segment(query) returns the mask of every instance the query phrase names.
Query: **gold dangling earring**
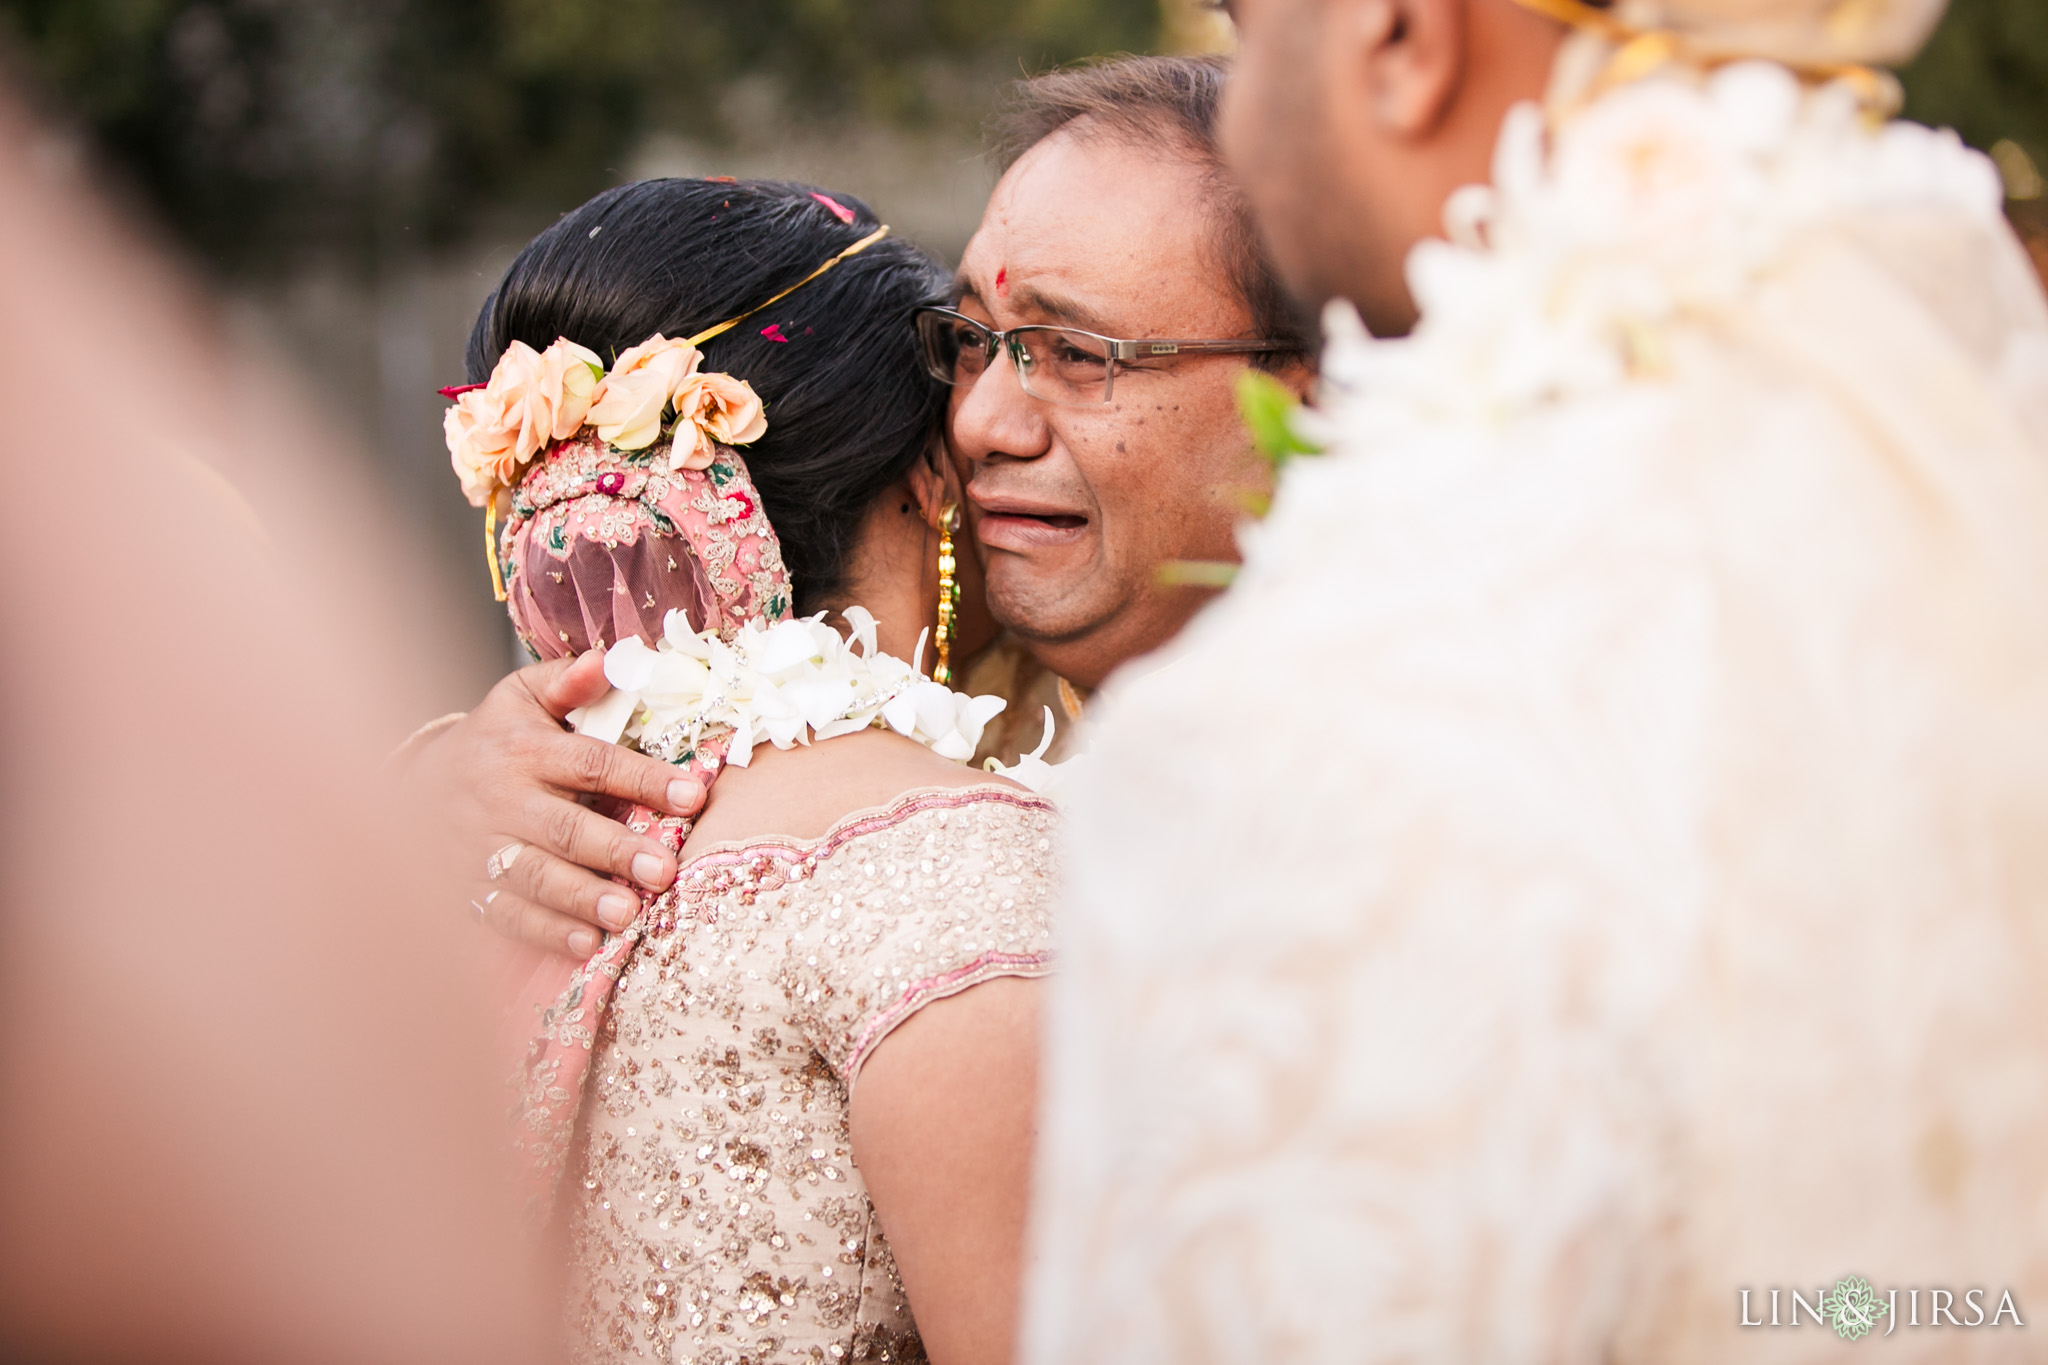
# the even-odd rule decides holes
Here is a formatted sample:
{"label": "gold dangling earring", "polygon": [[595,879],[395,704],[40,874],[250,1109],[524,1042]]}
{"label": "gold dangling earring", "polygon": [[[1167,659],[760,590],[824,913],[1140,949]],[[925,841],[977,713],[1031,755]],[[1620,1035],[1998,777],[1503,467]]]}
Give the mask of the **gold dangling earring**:
{"label": "gold dangling earring", "polygon": [[935,637],[937,661],[932,680],[949,686],[952,678],[951,649],[960,589],[955,575],[956,563],[954,555],[953,534],[959,522],[958,504],[949,502],[941,509],[938,550],[939,597],[937,627]]}

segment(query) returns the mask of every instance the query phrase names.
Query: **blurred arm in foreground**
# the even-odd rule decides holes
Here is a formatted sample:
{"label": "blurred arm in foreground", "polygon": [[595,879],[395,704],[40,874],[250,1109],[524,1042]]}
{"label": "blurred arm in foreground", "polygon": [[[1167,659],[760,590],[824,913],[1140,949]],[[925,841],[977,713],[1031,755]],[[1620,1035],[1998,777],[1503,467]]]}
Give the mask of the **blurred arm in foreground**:
{"label": "blurred arm in foreground", "polygon": [[13,511],[0,662],[0,1029],[0,1356],[10,1360],[516,1362],[543,1359],[548,1338],[530,1306],[543,1302],[501,1196],[481,1005],[459,968],[469,916],[457,887],[441,890],[404,838],[376,770],[435,663],[430,638],[402,639],[419,589],[317,423],[224,340],[199,299],[54,164],[35,122],[0,97],[0,458]]}

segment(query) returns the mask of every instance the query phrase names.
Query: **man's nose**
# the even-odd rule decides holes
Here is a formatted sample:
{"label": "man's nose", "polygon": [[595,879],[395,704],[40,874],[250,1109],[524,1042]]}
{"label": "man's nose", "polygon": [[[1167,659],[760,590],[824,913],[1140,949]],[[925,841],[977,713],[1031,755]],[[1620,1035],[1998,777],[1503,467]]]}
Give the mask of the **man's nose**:
{"label": "man's nose", "polygon": [[1050,449],[1051,432],[1042,403],[1023,392],[1019,376],[1007,353],[1000,353],[959,395],[952,415],[952,433],[957,451],[970,462],[1004,459],[1036,459]]}

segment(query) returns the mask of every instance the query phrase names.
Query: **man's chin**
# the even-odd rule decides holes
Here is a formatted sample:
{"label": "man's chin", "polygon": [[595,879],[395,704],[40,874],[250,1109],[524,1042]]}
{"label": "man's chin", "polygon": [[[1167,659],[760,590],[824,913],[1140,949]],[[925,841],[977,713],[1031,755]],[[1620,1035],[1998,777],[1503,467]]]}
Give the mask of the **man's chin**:
{"label": "man's chin", "polygon": [[985,583],[989,613],[998,625],[1030,643],[1057,644],[1078,639],[1101,625],[1104,619],[1115,614],[1114,602],[1098,610],[1092,584],[1084,574],[1048,572],[1046,566],[1010,555],[992,556]]}

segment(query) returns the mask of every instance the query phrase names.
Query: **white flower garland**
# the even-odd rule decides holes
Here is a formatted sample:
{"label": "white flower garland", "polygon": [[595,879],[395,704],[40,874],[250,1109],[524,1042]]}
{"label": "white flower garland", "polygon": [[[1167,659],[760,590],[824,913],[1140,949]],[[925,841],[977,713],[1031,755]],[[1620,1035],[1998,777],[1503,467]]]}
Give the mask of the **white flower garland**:
{"label": "white flower garland", "polygon": [[[1551,126],[1533,104],[1511,111],[1496,149],[1492,184],[1461,189],[1445,206],[1448,241],[1425,241],[1408,258],[1407,277],[1422,320],[1407,339],[1371,340],[1348,304],[1333,304],[1324,317],[1331,341],[1323,371],[1328,397],[1347,409],[1343,433],[1356,442],[1375,424],[1454,419],[1494,422],[1531,406],[1665,372],[1673,324],[1713,315],[1762,287],[1799,234],[1813,226],[1903,204],[1948,206],[1995,220],[2004,196],[1994,164],[1947,133],[1904,122],[1873,125],[1847,83],[1807,89],[1782,65],[1746,60],[1706,74],[1680,69],[1617,88]],[[1339,434],[1309,414],[1305,433],[1326,439]]]}
{"label": "white flower garland", "polygon": [[[673,763],[693,753],[706,732],[728,727],[732,735],[725,763],[747,767],[754,747],[765,742],[782,749],[874,728],[888,728],[957,763],[971,761],[987,723],[1008,706],[1001,696],[962,694],[927,678],[912,664],[877,650],[875,617],[856,605],[842,613],[853,630],[849,639],[824,623],[825,613],[766,626],[750,621],[729,646],[713,632],[692,632],[682,611],[668,612],[661,640],[652,649],[635,635],[608,648],[603,669],[613,691],[567,717],[578,733],[631,747]],[[1039,749],[1010,768],[990,760],[985,769],[1043,792],[1061,769],[1041,760],[1053,734],[1050,710]],[[926,642],[921,634],[916,653],[921,658]]]}

